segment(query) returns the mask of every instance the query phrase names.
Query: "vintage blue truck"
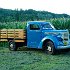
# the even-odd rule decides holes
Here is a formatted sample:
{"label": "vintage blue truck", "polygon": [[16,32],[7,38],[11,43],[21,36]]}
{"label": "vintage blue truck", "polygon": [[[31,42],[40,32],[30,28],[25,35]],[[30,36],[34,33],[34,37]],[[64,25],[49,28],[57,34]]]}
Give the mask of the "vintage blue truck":
{"label": "vintage blue truck", "polygon": [[[51,54],[55,54],[57,49],[63,49],[70,48],[69,39],[69,31],[67,30],[56,30],[53,25],[49,22],[39,21],[29,21],[31,22],[27,22],[27,24],[26,31],[22,30],[24,29],[20,30],[19,36],[23,37],[24,36],[26,38],[23,38],[19,41],[18,42],[19,38],[17,41],[17,38],[10,36],[12,37],[7,37],[7,39],[9,43],[9,49],[12,50],[17,50],[17,48],[21,45],[23,45],[27,47],[28,48],[33,48],[42,49],[46,51],[47,53]],[[14,32],[15,34],[16,33],[16,34],[13,35],[16,35],[18,33],[15,32],[17,31],[15,28]],[[8,32],[7,29],[6,31]],[[12,34],[11,32],[10,34]],[[22,34],[23,36],[21,36]],[[5,30],[4,31],[5,33]]]}

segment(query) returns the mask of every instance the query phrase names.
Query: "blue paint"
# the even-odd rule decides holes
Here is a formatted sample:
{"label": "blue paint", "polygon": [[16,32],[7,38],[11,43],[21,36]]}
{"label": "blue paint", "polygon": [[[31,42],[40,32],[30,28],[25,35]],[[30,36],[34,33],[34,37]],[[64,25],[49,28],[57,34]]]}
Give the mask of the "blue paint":
{"label": "blue paint", "polygon": [[[53,42],[56,49],[62,48],[61,49],[65,47],[66,48],[64,45],[63,41],[62,41],[62,37],[61,37],[62,36],[62,33],[67,32],[68,33],[68,30],[57,30],[49,22],[42,22],[42,21],[32,21],[27,23],[27,46],[28,48],[37,48],[37,49],[42,49],[43,42],[48,39],[51,40]],[[32,28],[34,25],[35,29]],[[62,47],[63,45],[64,47]],[[69,48],[69,46],[67,48]],[[67,46],[67,45],[66,45]]]}

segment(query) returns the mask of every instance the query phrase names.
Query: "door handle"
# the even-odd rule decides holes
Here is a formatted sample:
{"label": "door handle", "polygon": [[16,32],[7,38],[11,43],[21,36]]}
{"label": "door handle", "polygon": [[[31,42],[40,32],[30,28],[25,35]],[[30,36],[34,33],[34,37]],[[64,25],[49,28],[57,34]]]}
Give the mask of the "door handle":
{"label": "door handle", "polygon": [[36,32],[40,32],[41,31],[36,30]]}

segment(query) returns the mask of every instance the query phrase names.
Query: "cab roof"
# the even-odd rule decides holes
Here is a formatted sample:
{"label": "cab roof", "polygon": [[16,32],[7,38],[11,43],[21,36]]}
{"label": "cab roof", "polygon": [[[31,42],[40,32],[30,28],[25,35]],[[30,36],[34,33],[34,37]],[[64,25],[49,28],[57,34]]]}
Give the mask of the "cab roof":
{"label": "cab roof", "polygon": [[39,24],[46,24],[51,22],[39,21],[29,21],[28,24],[34,24],[32,23]]}

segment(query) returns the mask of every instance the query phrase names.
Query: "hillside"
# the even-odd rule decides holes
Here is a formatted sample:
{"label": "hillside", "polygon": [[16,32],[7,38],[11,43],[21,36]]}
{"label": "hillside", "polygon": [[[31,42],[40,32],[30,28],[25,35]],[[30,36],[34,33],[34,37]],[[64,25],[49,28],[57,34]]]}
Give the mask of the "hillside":
{"label": "hillside", "polygon": [[69,18],[70,16],[66,14],[57,14],[46,11],[36,11],[31,9],[27,10],[24,10],[20,9],[22,10],[15,9],[17,10],[6,9],[0,8],[0,22],[7,22],[20,21],[28,21],[32,20],[30,21],[37,20],[45,20],[53,18]]}

